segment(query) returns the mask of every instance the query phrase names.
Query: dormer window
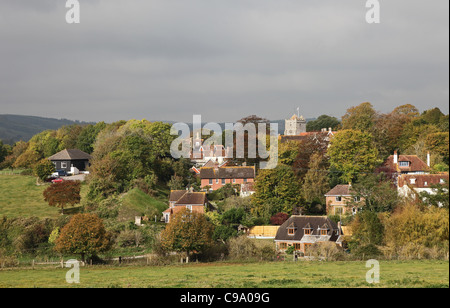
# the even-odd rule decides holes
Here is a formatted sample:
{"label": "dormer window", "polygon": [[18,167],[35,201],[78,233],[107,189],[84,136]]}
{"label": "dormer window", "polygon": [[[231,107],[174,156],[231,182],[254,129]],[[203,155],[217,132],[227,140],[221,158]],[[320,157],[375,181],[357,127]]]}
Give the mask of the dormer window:
{"label": "dormer window", "polygon": [[408,167],[410,166],[410,162],[408,161],[400,161],[399,164],[400,167]]}
{"label": "dormer window", "polygon": [[409,167],[410,163],[407,161],[400,161],[399,164],[400,167]]}
{"label": "dormer window", "polygon": [[321,229],[320,231],[320,235],[324,236],[328,234],[328,230],[324,229]]}
{"label": "dormer window", "polygon": [[288,235],[295,235],[295,229],[293,228],[289,228],[288,231]]}
{"label": "dormer window", "polygon": [[311,235],[311,231],[313,230],[310,229],[304,229],[304,234],[307,235]]}

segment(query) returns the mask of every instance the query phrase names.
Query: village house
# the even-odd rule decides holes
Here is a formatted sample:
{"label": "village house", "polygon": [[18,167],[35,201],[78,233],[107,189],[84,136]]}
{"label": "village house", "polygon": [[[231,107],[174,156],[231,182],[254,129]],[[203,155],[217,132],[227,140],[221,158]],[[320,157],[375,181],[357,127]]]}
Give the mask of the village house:
{"label": "village house", "polygon": [[327,128],[323,128],[321,131],[307,132],[302,132],[297,135],[280,135],[278,139],[279,139],[279,143],[285,143],[291,141],[301,141],[309,139],[312,139],[319,143],[320,142],[325,142],[329,144],[329,143],[331,139],[337,132],[332,130],[331,128],[325,129]]}
{"label": "village house", "polygon": [[205,192],[194,192],[191,190],[172,190],[169,197],[169,209],[163,212],[163,218],[165,223],[169,223],[171,219],[176,213],[185,208],[193,212],[203,214],[205,211],[205,209],[208,205],[208,201]]}
{"label": "village house", "polygon": [[433,186],[438,185],[442,185],[449,181],[449,173],[442,173],[440,174],[403,174],[398,177],[397,188],[399,195],[403,197],[410,197],[416,199],[416,197],[420,195],[420,193],[425,192],[429,194],[435,194],[435,189],[434,191]]}
{"label": "village house", "polygon": [[291,217],[279,228],[275,238],[276,248],[278,252],[285,252],[289,247],[293,246],[295,251],[305,254],[308,247],[316,243],[327,242],[335,242],[337,245],[342,246],[342,234],[340,226],[326,216],[297,216],[295,215]]}
{"label": "village house", "polygon": [[242,184],[241,183],[240,197],[248,197],[252,195],[256,192],[255,183],[256,182],[250,182]]}
{"label": "village house", "polygon": [[387,160],[383,164],[382,168],[386,169],[389,172],[395,174],[426,174],[430,173],[430,159],[431,161],[430,153],[427,154],[427,163],[423,162],[417,155],[399,155],[396,150],[393,155],[389,156]]}
{"label": "village house", "polygon": [[80,150],[76,149],[65,149],[48,158],[54,165],[56,170],[62,170],[68,173],[77,174],[78,172],[82,172],[86,171],[90,164],[89,163],[91,159],[90,155]]}
{"label": "village house", "polygon": [[200,168],[201,189],[207,189],[207,187],[209,191],[214,191],[221,188],[227,184],[245,184],[250,182],[254,182],[256,174],[255,166],[224,166],[226,167]]}
{"label": "village house", "polygon": [[[355,215],[364,204],[364,200],[357,197],[352,194],[352,186],[350,183],[347,185],[338,185],[325,194],[326,200],[327,211],[327,215],[343,215],[350,214]],[[351,205],[356,204],[357,205]]]}

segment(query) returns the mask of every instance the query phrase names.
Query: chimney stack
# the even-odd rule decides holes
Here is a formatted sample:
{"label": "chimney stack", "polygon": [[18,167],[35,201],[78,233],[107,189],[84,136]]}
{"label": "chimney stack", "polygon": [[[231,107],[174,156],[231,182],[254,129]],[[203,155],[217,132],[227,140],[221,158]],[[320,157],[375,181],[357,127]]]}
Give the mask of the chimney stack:
{"label": "chimney stack", "polygon": [[427,166],[430,167],[431,167],[431,156],[429,150],[427,153]]}
{"label": "chimney stack", "polygon": [[394,151],[394,155],[393,160],[394,164],[397,164],[398,162],[398,152],[396,151]]}

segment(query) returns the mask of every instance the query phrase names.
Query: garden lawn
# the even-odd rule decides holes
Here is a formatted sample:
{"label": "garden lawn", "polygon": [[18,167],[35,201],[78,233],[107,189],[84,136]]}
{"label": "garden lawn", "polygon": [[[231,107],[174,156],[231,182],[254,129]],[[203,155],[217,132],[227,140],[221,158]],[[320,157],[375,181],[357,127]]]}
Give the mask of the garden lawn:
{"label": "garden lawn", "polygon": [[0,288],[11,287],[36,287],[47,288],[74,287],[89,288],[93,287],[156,288],[337,288],[352,287],[365,288],[372,287],[395,288],[417,288],[432,287],[449,288],[449,263],[442,261],[380,261],[380,284],[367,284],[366,279],[367,270],[365,262],[316,262],[300,261],[296,263],[288,262],[254,263],[222,263],[194,264],[161,267],[145,266],[131,266],[117,267],[97,266],[82,268],[80,274],[80,284],[69,284],[64,281],[68,269],[44,269],[28,270],[22,269],[0,270]]}

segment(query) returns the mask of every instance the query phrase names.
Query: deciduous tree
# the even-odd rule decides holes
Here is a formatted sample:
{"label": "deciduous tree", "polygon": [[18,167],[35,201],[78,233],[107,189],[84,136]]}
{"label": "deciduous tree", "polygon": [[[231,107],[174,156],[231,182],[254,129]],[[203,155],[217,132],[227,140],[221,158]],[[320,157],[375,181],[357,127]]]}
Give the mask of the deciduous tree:
{"label": "deciduous tree", "polygon": [[45,201],[51,206],[57,207],[61,208],[61,213],[64,214],[64,207],[69,205],[73,206],[76,204],[80,203],[81,199],[80,193],[81,189],[81,182],[77,181],[64,181],[59,183],[55,183],[48,187],[43,193]]}
{"label": "deciduous tree", "polygon": [[86,256],[93,256],[99,253],[106,251],[110,248],[110,237],[105,228],[101,219],[97,215],[86,213],[88,214],[78,214],[73,216],[69,222],[61,229],[60,234],[55,243],[55,250],[64,254],[79,254],[84,262]]}
{"label": "deciduous tree", "polygon": [[201,253],[205,249],[210,246],[212,242],[213,226],[206,218],[204,214],[189,211],[188,209],[182,209],[173,216],[170,223],[166,225],[166,229],[161,234],[161,244],[166,250],[170,251],[185,252],[188,256],[193,252]]}

